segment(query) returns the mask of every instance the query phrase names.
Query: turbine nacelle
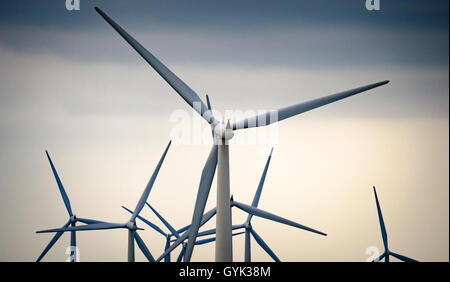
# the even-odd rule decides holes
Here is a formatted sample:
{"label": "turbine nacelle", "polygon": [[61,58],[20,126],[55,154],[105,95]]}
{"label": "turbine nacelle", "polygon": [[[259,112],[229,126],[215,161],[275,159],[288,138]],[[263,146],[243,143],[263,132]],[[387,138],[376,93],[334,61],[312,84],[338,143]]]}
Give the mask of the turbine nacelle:
{"label": "turbine nacelle", "polygon": [[137,226],[135,221],[129,221],[126,225],[126,227],[130,230],[137,230]]}
{"label": "turbine nacelle", "polygon": [[227,124],[221,123],[217,124],[214,128],[213,131],[215,135],[218,139],[227,141],[231,139],[234,135],[234,131],[232,129],[229,121],[227,121]]}

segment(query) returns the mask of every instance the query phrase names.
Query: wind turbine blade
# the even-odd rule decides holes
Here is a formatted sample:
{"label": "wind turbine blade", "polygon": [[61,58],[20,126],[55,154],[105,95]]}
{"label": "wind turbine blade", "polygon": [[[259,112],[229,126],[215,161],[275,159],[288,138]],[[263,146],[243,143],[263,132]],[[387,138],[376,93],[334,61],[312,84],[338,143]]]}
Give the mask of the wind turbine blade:
{"label": "wind turbine blade", "polygon": [[93,224],[74,226],[76,227],[68,227],[38,231],[35,233],[48,233],[57,232],[76,231],[80,231],[97,230],[112,229],[123,228],[127,228],[126,225],[127,224],[109,223],[104,222],[102,223]]}
{"label": "wind turbine blade", "polygon": [[[200,237],[209,235],[216,234],[216,228],[212,228],[214,229],[211,229],[204,231],[198,233],[197,237]],[[244,224],[239,224],[241,225],[234,225],[232,226],[232,230],[241,229],[239,228],[244,228]]]}
{"label": "wind turbine blade", "polygon": [[[216,237],[211,237],[213,238],[210,238],[199,240],[196,241],[195,245],[201,245],[216,241]],[[232,236],[240,235],[241,234],[246,233],[244,232],[240,232],[232,234]]]}
{"label": "wind turbine blade", "polygon": [[[139,219],[159,233],[166,237],[169,234],[167,234],[160,228],[156,225],[139,215],[136,217]],[[121,207],[130,213],[133,214],[133,211],[123,206]]]}
{"label": "wind turbine blade", "polygon": [[217,164],[218,152],[218,146],[214,144],[208,157],[208,159],[203,169],[200,182],[191,225],[189,229],[189,237],[184,258],[184,261],[189,262],[192,255],[192,253],[200,225],[211,186],[214,176]]}
{"label": "wind turbine blade", "polygon": [[[209,97],[210,96],[206,95],[207,105],[208,110],[211,111],[212,114],[212,109]],[[211,125],[211,133],[214,140],[215,135],[214,130],[214,128],[215,124],[213,122]]]}
{"label": "wind turbine blade", "polygon": [[[273,151],[273,146],[270,153],[270,154],[268,158],[262,175],[256,192],[251,206],[257,208],[261,194],[264,183],[268,169],[272,155]],[[246,222],[249,223],[253,215],[251,214],[249,214]]]}
{"label": "wind turbine blade", "polygon": [[265,126],[288,118],[316,108],[320,107],[357,94],[383,85],[388,83],[390,81],[387,80],[376,83],[349,90],[301,103],[282,108],[277,110],[271,111],[264,113],[248,118],[233,123],[232,128],[234,130],[248,128]]}
{"label": "wind turbine blade", "polygon": [[185,253],[186,246],[184,245],[183,244],[182,250],[181,250],[179,255],[177,259],[177,262],[181,262],[183,257]]}
{"label": "wind turbine blade", "polygon": [[[204,214],[202,219],[202,221],[204,217],[205,218],[209,216],[211,215],[211,217],[215,214],[215,208],[214,208],[210,210]],[[176,231],[180,234],[183,233],[190,228],[191,225],[190,224],[186,226]],[[209,217],[208,221],[211,218]]]}
{"label": "wind turbine blade", "polygon": [[[195,245],[201,245],[216,241],[216,237],[212,237],[210,238],[199,240],[196,241]],[[236,232],[238,233],[233,233],[232,236],[236,236],[244,233],[246,232]]]}
{"label": "wind turbine blade", "polygon": [[391,255],[395,257],[400,260],[401,260],[405,262],[418,262],[418,261],[407,257],[393,252],[390,252],[390,256]]}
{"label": "wind turbine blade", "polygon": [[271,256],[274,261],[279,262],[281,261],[279,259],[275,254],[263,240],[256,232],[252,227],[250,230],[250,231],[253,236],[258,244],[264,249],[269,256]]}
{"label": "wind turbine blade", "polygon": [[130,219],[131,222],[135,220],[144,206],[147,199],[154,183],[158,174],[165,157],[170,146],[172,141],[170,141],[167,146],[164,152],[147,185]]}
{"label": "wind turbine blade", "polygon": [[284,224],[315,233],[325,236],[328,235],[324,233],[303,225],[297,223],[281,217],[265,211],[263,210],[252,207],[235,201],[232,201],[232,205],[233,205],[246,212],[254,215],[260,217],[264,218]]}
{"label": "wind turbine blade", "polygon": [[[52,247],[62,235],[65,232],[61,231],[59,232],[57,232],[49,243],[45,248],[36,261],[36,262],[40,262],[42,259],[46,254]],[[65,228],[70,225],[71,222],[69,221],[61,228]]]}
{"label": "wind turbine blade", "polygon": [[216,234],[216,228],[212,228],[214,229],[211,229],[204,231],[198,233],[197,237],[201,237],[210,235],[215,234]]}
{"label": "wind turbine blade", "polygon": [[[189,229],[181,235],[160,257],[155,261],[159,262],[160,261],[169,253],[188,238],[191,231],[191,229]],[[203,226],[206,223],[216,214],[216,208],[214,208],[204,214],[201,220],[200,225],[199,227]]]}
{"label": "wind turbine blade", "polygon": [[137,41],[100,9],[96,6],[95,9],[117,32],[140,54],[154,69],[182,98],[210,124],[217,123],[218,122],[207,108],[205,104],[195,92],[179,78],[160,61],[147,50]]}
{"label": "wind turbine blade", "polygon": [[377,208],[378,215],[380,224],[383,241],[384,247],[386,252],[388,249],[388,240],[384,222],[381,210],[378,199],[375,187],[374,185],[373,188],[375,196]]}
{"label": "wind turbine blade", "polygon": [[48,152],[46,151],[48,150],[45,151],[48,159],[51,166],[51,168],[55,178],[61,194],[66,208],[70,216],[74,216],[73,215],[69,199],[64,188],[59,176],[56,170]]}
{"label": "wind turbine blade", "polygon": [[155,214],[162,222],[170,231],[177,239],[179,237],[179,233],[161,216],[147,201],[146,203],[147,205]]}
{"label": "wind turbine blade", "polygon": [[[169,237],[166,237],[166,242],[164,250],[167,250],[170,246],[170,241]],[[170,262],[171,260],[171,254],[169,254],[171,253],[167,254],[164,260],[166,262]]]}
{"label": "wind turbine blade", "polygon": [[185,226],[182,228],[176,231],[180,234],[183,233],[190,228],[190,224],[186,226]]}
{"label": "wind turbine blade", "polygon": [[216,237],[212,237],[212,238],[203,239],[201,240],[197,240],[195,243],[195,245],[201,245],[206,244],[212,242],[214,242],[216,239]]}
{"label": "wind turbine blade", "polygon": [[155,262],[154,258],[153,257],[142,239],[136,231],[134,232],[134,236],[138,246],[141,250],[148,260],[150,262]]}
{"label": "wind turbine blade", "polygon": [[76,219],[81,222],[86,224],[90,224],[103,223],[103,221],[99,221],[90,219],[82,218],[77,217]]}
{"label": "wind turbine blade", "polygon": [[212,109],[209,97],[210,96],[206,95],[207,105],[208,110],[210,110],[211,112]]}
{"label": "wind turbine blade", "polygon": [[373,262],[378,262],[382,260],[383,258],[387,256],[387,252],[384,252],[384,253],[372,261]]}
{"label": "wind turbine blade", "polygon": [[168,248],[164,251],[164,253],[155,261],[158,262],[162,260],[162,259],[166,257],[166,255],[173,251],[173,250],[181,244],[183,243],[183,241],[187,239],[189,235],[189,230],[184,233]]}

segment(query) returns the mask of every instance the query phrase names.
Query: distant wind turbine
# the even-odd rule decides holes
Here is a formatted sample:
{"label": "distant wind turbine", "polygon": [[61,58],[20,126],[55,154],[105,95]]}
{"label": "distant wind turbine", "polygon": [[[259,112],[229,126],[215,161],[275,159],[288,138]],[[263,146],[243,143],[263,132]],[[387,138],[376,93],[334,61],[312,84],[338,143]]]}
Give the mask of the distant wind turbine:
{"label": "distant wind turbine", "polygon": [[[268,158],[251,206],[235,201],[232,196],[230,201],[231,207],[236,207],[248,213],[249,215],[247,219],[243,224],[237,225],[232,225],[231,230],[245,229],[245,232],[235,233],[231,235],[233,236],[245,233],[245,261],[251,261],[250,248],[250,234],[254,237],[258,244],[276,261],[280,261],[274,253],[253,228],[251,224],[252,215],[260,217],[308,231],[326,236],[326,234],[311,228],[273,214],[257,208],[268,169],[272,155],[273,147]],[[158,262],[183,241],[179,239],[174,242],[157,260]],[[205,236],[209,235],[216,234],[216,228],[204,231],[198,233],[197,237]],[[204,222],[205,214],[202,218],[201,225],[207,222],[209,219]],[[183,250],[187,247],[183,242]]]}
{"label": "distant wind turbine", "polygon": [[70,227],[69,228],[66,226],[62,228],[39,231],[36,233],[41,233],[56,232],[73,231],[97,230],[114,229],[121,228],[128,229],[128,261],[134,263],[135,259],[134,242],[136,242],[143,253],[149,261],[154,261],[154,259],[144,242],[137,232],[138,229],[143,230],[138,228],[136,224],[136,219],[143,208],[151,190],[171,143],[171,140],[167,146],[148,183],[142,194],[140,199],[136,207],[133,212],[131,217],[129,221],[125,223],[108,223],[106,222],[90,224],[82,226]]}
{"label": "distant wind turbine", "polygon": [[229,149],[228,142],[234,135],[234,130],[265,126],[297,115],[371,89],[387,84],[388,80],[375,83],[301,103],[285,107],[277,110],[264,113],[232,123],[228,122],[224,123],[215,118],[212,112],[193,90],[113,20],[100,9],[95,7],[96,11],[127,41],[182,98],[210,124],[213,132],[214,142],[202,174],[196,199],[185,257],[185,261],[190,261],[197,236],[217,165],[218,170],[217,185],[217,214],[216,223],[217,235],[215,260],[228,262],[232,261],[232,236],[229,166]]}
{"label": "distant wind turbine", "polygon": [[[67,211],[69,215],[69,219],[67,223],[62,227],[64,228],[70,226],[75,227],[77,222],[87,223],[85,224],[101,223],[101,221],[77,217],[73,214],[70,202],[66,192],[61,181],[56,169],[50,157],[49,152],[45,151],[55,178],[62,197]],[[62,235],[65,231],[58,231],[54,236],[47,246],[45,248],[36,261],[40,262],[42,259]],[[75,262],[77,258],[76,249],[76,232],[71,230],[71,236],[70,251],[71,253],[69,259],[70,262]]]}
{"label": "distant wind turbine", "polygon": [[[179,238],[181,233],[188,229],[190,225],[178,230],[176,230],[146,201],[146,204],[168,229],[169,229],[170,233],[166,233],[160,228],[156,225],[139,215],[138,218],[158,232],[164,236],[166,240],[164,251],[166,251],[170,247],[170,243],[173,242],[172,237]],[[197,245],[201,245],[213,242],[217,239],[214,237],[204,239],[197,240],[195,244]],[[177,258],[176,262],[181,262],[185,252],[187,243],[183,242],[182,248]],[[164,262],[171,262],[171,253],[169,252],[164,258]],[[134,213],[131,210],[123,206],[121,207],[130,213]],[[234,236],[245,233],[243,232],[239,232],[232,235]],[[202,236],[206,236],[199,233],[198,237]]]}
{"label": "distant wind turbine", "polygon": [[[243,224],[237,225],[232,225],[232,230],[245,229],[245,262],[251,262],[251,246],[250,235],[252,235],[256,241],[266,252],[274,261],[279,262],[280,260],[270,248],[264,241],[256,232],[251,224],[251,220],[253,215],[260,216],[267,219],[312,232],[315,233],[326,236],[326,234],[286,219],[260,211],[253,209],[257,208],[260,198],[267,173],[273,152],[273,147],[272,149],[266,163],[265,167],[255,194],[252,202],[251,206],[245,205],[237,202],[232,199],[230,204],[237,207],[245,212],[249,213],[247,219]],[[214,233],[216,229],[211,229],[199,233],[199,237],[200,236],[206,235]]]}
{"label": "distant wind turbine", "polygon": [[373,187],[377,208],[379,220],[380,224],[384,247],[385,250],[383,254],[374,260],[376,263],[384,258],[385,262],[389,262],[389,256],[393,256],[402,261],[407,262],[418,262],[415,260],[407,257],[393,252],[389,250],[388,245],[388,241],[387,234],[382,214],[375,187],[374,185]]}

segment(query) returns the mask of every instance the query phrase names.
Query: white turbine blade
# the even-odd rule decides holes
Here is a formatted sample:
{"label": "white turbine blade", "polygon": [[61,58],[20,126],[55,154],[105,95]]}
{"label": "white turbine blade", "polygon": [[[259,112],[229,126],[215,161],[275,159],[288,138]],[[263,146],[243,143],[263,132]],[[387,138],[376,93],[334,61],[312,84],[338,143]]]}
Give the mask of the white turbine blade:
{"label": "white turbine blade", "polygon": [[384,247],[386,252],[388,249],[388,241],[387,234],[385,226],[384,221],[382,214],[380,205],[378,199],[375,186],[373,186],[374,195],[375,195],[377,209],[379,220],[382,236]]}
{"label": "white turbine blade", "polygon": [[86,225],[82,225],[71,227],[53,229],[38,231],[35,233],[46,233],[59,232],[64,231],[62,232],[71,231],[78,231],[99,230],[110,229],[123,228],[127,228],[126,224],[101,222],[103,223],[90,224]]}
{"label": "white turbine blade", "polygon": [[102,223],[103,221],[94,220],[90,219],[77,217],[76,219],[81,222],[87,224],[89,224]]}
{"label": "white turbine blade", "polygon": [[263,248],[266,253],[270,255],[274,261],[279,262],[281,261],[279,259],[275,254],[270,248],[264,241],[256,232],[252,227],[250,230],[250,231],[257,243]]}
{"label": "white turbine blade", "polygon": [[217,164],[218,154],[218,146],[214,144],[208,157],[208,159],[203,169],[200,182],[196,201],[193,215],[191,225],[189,229],[189,239],[187,245],[185,254],[184,261],[189,262],[191,257],[200,226],[200,225],[209,193],[214,176]]}
{"label": "white turbine blade", "polygon": [[[216,228],[212,228],[214,229],[211,229],[204,231],[198,233],[197,237],[200,237],[209,235],[216,234]],[[232,225],[232,230],[240,229],[245,227],[244,223],[239,225]]]}
{"label": "white turbine blade", "polygon": [[179,237],[177,239],[174,243],[167,248],[164,252],[156,261],[157,262],[161,261],[164,258],[170,253],[177,247],[181,244],[182,244],[184,240],[186,240],[189,236],[189,230],[188,230]]}
{"label": "white turbine blade", "polygon": [[148,260],[149,262],[153,262],[155,261],[152,255],[148,249],[146,245],[142,239],[137,232],[134,232],[134,236],[137,244],[139,248],[140,248],[142,252]]}
{"label": "white turbine blade", "polygon": [[[62,235],[63,235],[64,231],[59,231],[61,232],[57,232],[49,243],[41,254],[36,261],[36,262],[40,262],[42,259],[46,254],[58,240]],[[62,228],[64,228],[68,227],[71,223],[70,219]]]}
{"label": "white turbine blade", "polygon": [[180,96],[210,124],[216,123],[220,122],[214,118],[211,111],[209,111],[204,103],[196,93],[161,62],[147,50],[137,41],[100,9],[95,6],[95,10],[118,32],[161,76]]}
{"label": "white turbine blade", "polygon": [[278,110],[271,111],[264,113],[248,118],[233,123],[232,128],[234,130],[248,128],[265,126],[305,112],[314,109],[337,101],[374,88],[381,86],[388,83],[390,81],[386,80],[381,82],[376,83],[353,89],[323,97],[286,107],[282,108]]}
{"label": "white turbine blade", "polygon": [[52,171],[56,180],[57,184],[63,199],[64,203],[69,214],[69,216],[73,216],[73,215],[70,202],[66,192],[62,183],[55,167],[47,150],[45,151],[48,159],[51,166]]}
{"label": "white turbine blade", "polygon": [[273,214],[260,209],[256,208],[234,201],[232,201],[232,205],[237,207],[242,210],[255,216],[261,217],[264,218],[284,224],[298,228],[325,236],[327,236],[328,235],[324,233],[303,225],[297,223],[292,221]]}
{"label": "white turbine blade", "polygon": [[415,260],[405,256],[392,252],[389,253],[389,254],[397,258],[397,259],[401,260],[405,262],[419,262]]}
{"label": "white turbine blade", "polygon": [[[270,154],[268,158],[262,175],[256,192],[252,202],[252,205],[250,206],[257,208],[260,198],[263,187],[267,173],[270,162],[272,156],[273,150],[273,146],[270,153]],[[252,214],[249,214],[247,218],[246,222],[249,223],[252,217]]]}
{"label": "white turbine blade", "polygon": [[134,221],[144,206],[146,202],[150,192],[158,174],[165,157],[170,146],[172,141],[170,141],[167,146],[164,152],[147,185],[130,219],[130,221]]}

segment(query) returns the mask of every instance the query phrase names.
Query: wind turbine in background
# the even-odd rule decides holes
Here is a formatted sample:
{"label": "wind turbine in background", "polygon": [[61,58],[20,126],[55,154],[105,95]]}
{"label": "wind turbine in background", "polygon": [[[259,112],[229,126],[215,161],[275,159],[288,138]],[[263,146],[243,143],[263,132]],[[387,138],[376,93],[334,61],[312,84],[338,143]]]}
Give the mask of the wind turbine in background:
{"label": "wind turbine in background", "polygon": [[185,261],[190,261],[204,211],[217,165],[218,170],[217,185],[217,199],[216,238],[215,261],[232,262],[232,235],[229,166],[229,149],[228,142],[234,135],[234,130],[265,126],[322,106],[380,86],[389,83],[387,80],[316,99],[282,108],[278,110],[270,111],[232,123],[228,122],[224,123],[215,118],[212,112],[195,92],[153,55],[101,10],[97,6],[95,9],[160,75],[181,97],[211,125],[213,133],[214,142],[202,173],[193,214],[185,256]]}
{"label": "wind turbine in background", "polygon": [[[147,201],[146,204],[160,220],[165,226],[169,229],[170,233],[166,233],[160,228],[156,225],[139,215],[138,218],[151,227],[166,238],[165,246],[164,251],[167,251],[170,246],[170,243],[174,241],[172,238],[173,237],[179,238],[181,233],[189,229],[190,225],[188,225],[178,230],[175,230],[172,225],[170,225]],[[201,245],[213,242],[217,239],[214,237],[210,238],[202,239],[196,241],[195,245]],[[183,242],[182,248],[177,258],[176,262],[181,262],[185,252],[187,243]],[[171,251],[164,257],[164,262],[171,262]],[[131,210],[123,206],[121,207],[130,213],[134,213]],[[203,234],[199,233],[198,237],[209,235],[214,233],[207,234]],[[245,232],[239,232],[232,235],[234,236],[239,235]]]}
{"label": "wind turbine in background", "polygon": [[[251,246],[250,235],[252,235],[255,240],[274,261],[280,262],[279,258],[275,254],[259,235],[256,232],[251,224],[252,217],[255,215],[263,217],[267,219],[312,232],[322,235],[326,236],[326,234],[321,232],[291,221],[282,218],[277,216],[272,216],[267,213],[263,214],[262,212],[254,209],[258,206],[263,187],[273,152],[273,148],[272,148],[266,163],[265,167],[255,194],[252,202],[251,207],[237,202],[232,199],[230,205],[235,206],[248,213],[248,217],[244,223],[240,225],[233,225],[232,230],[245,229],[245,262],[251,262]],[[216,229],[211,229],[206,231],[200,232],[199,235],[206,235],[210,234],[215,233]]]}
{"label": "wind turbine in background", "polygon": [[140,199],[136,207],[133,212],[131,217],[129,221],[125,223],[110,223],[106,222],[96,223],[80,226],[68,227],[66,226],[62,228],[39,231],[36,233],[41,233],[56,232],[73,231],[99,230],[123,228],[124,229],[128,229],[128,262],[135,262],[135,255],[134,244],[136,240],[138,246],[149,261],[154,261],[154,259],[144,242],[136,230],[143,230],[137,227],[136,223],[136,219],[143,208],[151,190],[171,143],[171,140],[167,146],[148,183],[142,194]]}
{"label": "wind turbine in background", "polygon": [[385,261],[385,262],[389,262],[389,256],[391,255],[402,261],[407,262],[418,262],[415,260],[407,257],[393,252],[389,250],[388,245],[387,233],[386,230],[381,210],[376,191],[375,186],[373,186],[377,208],[378,215],[380,224],[384,247],[385,250],[383,254],[373,261],[377,262],[383,259],[384,257]]}
{"label": "wind turbine in background", "polygon": [[[101,223],[101,221],[77,217],[73,214],[70,202],[59,176],[55,167],[48,152],[45,151],[55,178],[62,197],[67,211],[69,215],[69,219],[67,223],[62,227],[64,228],[70,226],[75,227],[77,222],[87,223],[85,224]],[[36,262],[40,262],[46,254],[58,240],[62,235],[65,231],[58,231],[54,236],[49,243],[45,248],[36,261]],[[76,231],[71,231],[70,253],[69,262],[76,262],[77,258],[76,247]]]}
{"label": "wind turbine in background", "polygon": [[[273,151],[273,147],[268,158],[251,206],[250,206],[234,201],[232,196],[230,201],[231,207],[236,207],[248,213],[249,214],[247,219],[243,224],[237,225],[232,225],[231,230],[245,229],[245,231],[232,234],[233,236],[245,233],[245,261],[247,262],[251,261],[250,248],[250,234],[254,237],[257,242],[275,261],[279,262],[279,259],[253,228],[251,224],[251,220],[253,216],[256,216],[264,218],[287,225],[322,235],[326,237],[326,234],[316,230],[281,217],[257,208],[268,169]],[[183,241],[176,240],[174,244],[169,247],[158,259],[158,261],[165,257],[175,247]],[[209,235],[216,234],[217,228],[204,231],[198,233],[197,237],[205,236]],[[183,249],[180,255],[184,254],[187,244],[183,242]]]}

